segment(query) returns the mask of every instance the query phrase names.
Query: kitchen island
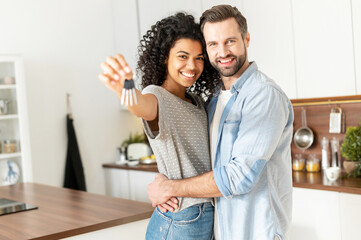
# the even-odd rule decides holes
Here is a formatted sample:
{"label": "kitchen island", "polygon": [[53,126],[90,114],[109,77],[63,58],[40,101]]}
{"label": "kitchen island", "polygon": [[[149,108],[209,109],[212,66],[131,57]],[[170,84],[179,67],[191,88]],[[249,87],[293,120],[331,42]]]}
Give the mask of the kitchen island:
{"label": "kitchen island", "polygon": [[[11,239],[21,240],[22,239],[37,239],[46,240],[66,238],[71,237],[71,239],[94,239],[90,234],[123,226],[123,229],[112,232],[120,234],[127,231],[128,236],[133,235],[129,231],[135,223],[137,231],[133,234],[144,234],[147,223],[147,219],[152,215],[153,209],[151,205],[147,203],[117,198],[62,188],[33,183],[20,183],[15,185],[5,186],[0,187],[0,194],[1,198],[5,198],[37,206],[37,209],[5,215],[0,216],[0,239],[4,240]],[[118,239],[125,236],[114,236],[111,238]],[[138,229],[140,222],[141,228]],[[108,236],[112,233],[107,232]],[[127,236],[126,239],[132,239]]]}

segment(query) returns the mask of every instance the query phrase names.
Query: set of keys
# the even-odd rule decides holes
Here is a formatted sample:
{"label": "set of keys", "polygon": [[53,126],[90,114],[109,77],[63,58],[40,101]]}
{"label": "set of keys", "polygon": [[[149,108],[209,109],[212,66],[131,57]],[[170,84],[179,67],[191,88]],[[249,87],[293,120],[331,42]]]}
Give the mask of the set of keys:
{"label": "set of keys", "polygon": [[136,103],[137,105],[137,99],[136,95],[135,88],[134,80],[132,79],[128,80],[125,80],[124,85],[122,92],[121,103],[122,104],[126,106],[133,106],[133,101],[135,105]]}

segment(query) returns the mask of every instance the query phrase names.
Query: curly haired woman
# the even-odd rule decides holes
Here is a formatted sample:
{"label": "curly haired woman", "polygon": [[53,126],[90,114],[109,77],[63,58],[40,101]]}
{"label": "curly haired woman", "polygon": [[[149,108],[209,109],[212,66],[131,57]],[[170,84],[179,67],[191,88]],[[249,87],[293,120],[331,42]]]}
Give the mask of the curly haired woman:
{"label": "curly haired woman", "polygon": [[[218,74],[206,58],[205,46],[199,25],[194,22],[193,16],[182,13],[178,13],[172,16],[160,20],[147,31],[140,43],[138,69],[142,76],[142,93],[136,90],[137,104],[126,108],[135,115],[142,118],[142,123],[156,158],[159,172],[165,175],[170,179],[179,179],[192,177],[210,171],[211,165],[208,142],[207,118],[204,106],[204,99],[212,94],[219,80]],[[214,210],[211,198],[179,198],[177,206],[171,201],[156,208],[150,220],[147,230],[146,239],[212,239]],[[104,72],[98,78],[121,98],[125,80],[133,77],[132,71],[122,56],[118,54],[113,57],[108,57],[106,62],[100,64]]]}

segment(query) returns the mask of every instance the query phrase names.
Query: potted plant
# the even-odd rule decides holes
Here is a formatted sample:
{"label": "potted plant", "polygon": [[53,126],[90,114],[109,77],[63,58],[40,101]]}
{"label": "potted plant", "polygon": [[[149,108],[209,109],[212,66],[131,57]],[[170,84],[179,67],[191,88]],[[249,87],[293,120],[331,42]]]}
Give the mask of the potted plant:
{"label": "potted plant", "polygon": [[346,177],[354,177],[361,176],[361,120],[359,124],[359,125],[355,127],[348,127],[346,133],[345,139],[343,143],[341,145],[341,152],[342,156],[346,159],[343,164],[344,167],[347,173]]}
{"label": "potted plant", "polygon": [[122,147],[127,147],[129,144],[134,143],[143,143],[145,142],[145,138],[144,133],[135,133],[133,136],[132,133],[130,133],[129,138],[123,141],[122,143]]}

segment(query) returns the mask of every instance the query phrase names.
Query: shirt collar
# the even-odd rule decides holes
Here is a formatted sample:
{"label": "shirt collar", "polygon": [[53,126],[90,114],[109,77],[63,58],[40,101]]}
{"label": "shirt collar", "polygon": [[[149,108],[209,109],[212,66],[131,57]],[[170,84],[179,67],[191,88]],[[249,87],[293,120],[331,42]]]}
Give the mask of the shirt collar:
{"label": "shirt collar", "polygon": [[256,62],[251,62],[249,66],[248,67],[236,81],[231,87],[231,91],[233,94],[236,90],[238,92],[242,87],[243,85],[246,81],[254,72],[258,70],[258,66],[257,66]]}
{"label": "shirt collar", "polygon": [[[249,66],[236,81],[231,87],[230,89],[232,94],[236,91],[240,91],[239,90],[243,85],[248,78],[257,70],[258,70],[258,67],[255,61],[251,62]],[[212,96],[217,97],[218,97],[224,85],[222,81],[220,81],[220,82],[216,88],[215,94]]]}

